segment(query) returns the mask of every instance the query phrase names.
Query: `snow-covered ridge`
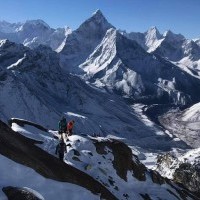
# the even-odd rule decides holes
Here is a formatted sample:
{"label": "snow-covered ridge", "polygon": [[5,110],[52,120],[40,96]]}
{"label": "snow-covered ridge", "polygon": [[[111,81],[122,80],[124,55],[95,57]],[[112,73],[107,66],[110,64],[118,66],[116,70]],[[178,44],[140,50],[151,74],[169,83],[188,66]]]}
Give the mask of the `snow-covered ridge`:
{"label": "snow-covered ridge", "polygon": [[[46,199],[52,200],[59,197],[61,199],[66,199],[66,196],[74,200],[81,196],[84,199],[98,199],[102,198],[107,199],[116,199],[108,190],[95,180],[83,172],[65,164],[59,161],[58,159],[35,146],[37,143],[32,140],[26,138],[13,131],[8,127],[0,121],[0,126],[1,132],[0,136],[1,140],[0,158],[1,164],[0,168],[1,172],[0,171],[1,177],[0,184],[1,190],[4,186],[5,193],[9,196],[9,191],[6,192],[6,186],[27,187],[37,191],[40,195]],[[44,138],[46,142],[49,141],[53,142],[51,135],[47,133]],[[3,197],[3,199],[7,199],[3,193],[0,189],[0,197]],[[18,199],[27,199],[24,191],[24,197]],[[35,136],[39,136],[36,131]],[[11,171],[7,171],[8,166]],[[5,152],[4,149],[10,149]],[[1,142],[6,140],[6,143]],[[47,142],[45,146],[48,146]],[[13,140],[15,141],[13,144]]]}
{"label": "snow-covered ridge", "polygon": [[[132,155],[131,149],[130,149],[123,143],[112,138],[108,139],[101,137],[82,136],[75,135],[68,137],[69,141],[66,141],[67,145],[67,152],[64,158],[64,162],[73,167],[77,168],[84,173],[88,174],[100,183],[111,192],[118,199],[134,199],[143,200],[144,197],[148,197],[152,199],[158,198],[163,199],[165,198],[170,199],[182,199],[181,190],[175,184],[168,180],[163,178],[157,173],[151,170],[147,170],[144,165],[141,164],[136,156]],[[22,134],[26,137],[30,138],[30,133],[35,140],[38,136],[42,137],[43,144],[39,144],[38,146],[53,155],[58,141],[52,138],[53,135],[59,137],[56,131],[49,131],[49,133],[42,132],[38,130],[41,134],[37,135],[30,125],[26,125],[25,121],[22,127],[16,123],[12,123],[12,128]],[[187,200],[195,198],[193,195],[184,190]],[[41,195],[45,194],[41,189],[39,190]],[[176,198],[173,198],[175,194]]]}
{"label": "snow-covered ridge", "polygon": [[36,19],[38,20],[28,20],[24,23],[28,25],[39,26],[37,25],[42,26],[43,26],[49,29],[50,29],[50,27],[47,23],[40,19]]}

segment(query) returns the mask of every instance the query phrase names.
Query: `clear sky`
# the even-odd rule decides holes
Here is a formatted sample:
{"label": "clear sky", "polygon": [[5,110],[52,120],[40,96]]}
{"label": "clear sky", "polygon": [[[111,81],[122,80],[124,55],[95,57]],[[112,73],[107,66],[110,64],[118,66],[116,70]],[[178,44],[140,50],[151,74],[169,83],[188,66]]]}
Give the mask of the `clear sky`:
{"label": "clear sky", "polygon": [[0,20],[5,20],[11,22],[15,22],[24,21],[28,19],[41,19],[54,28],[68,26],[74,30],[85,20],[90,17],[95,10],[100,9],[109,22],[117,28],[125,30],[128,32],[134,31],[135,32],[145,32],[150,26],[156,26],[162,34],[166,30],[171,30],[176,33],[182,33],[187,38],[200,38],[200,0],[0,0]]}

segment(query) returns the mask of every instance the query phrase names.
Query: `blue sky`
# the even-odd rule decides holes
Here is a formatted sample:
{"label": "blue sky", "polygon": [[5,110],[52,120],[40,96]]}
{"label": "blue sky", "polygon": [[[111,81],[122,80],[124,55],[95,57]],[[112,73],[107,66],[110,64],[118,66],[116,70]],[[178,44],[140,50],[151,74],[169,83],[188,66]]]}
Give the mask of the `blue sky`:
{"label": "blue sky", "polygon": [[200,37],[200,0],[0,0],[0,5],[1,9],[0,14],[0,20],[5,20],[11,22],[15,22],[24,21],[28,19],[42,19],[54,28],[68,26],[75,30],[84,20],[90,17],[95,10],[100,9],[109,22],[116,27],[127,31],[142,32],[146,31],[150,26],[156,26],[162,34],[166,30],[171,30],[176,33],[181,33],[188,38],[195,38]]}

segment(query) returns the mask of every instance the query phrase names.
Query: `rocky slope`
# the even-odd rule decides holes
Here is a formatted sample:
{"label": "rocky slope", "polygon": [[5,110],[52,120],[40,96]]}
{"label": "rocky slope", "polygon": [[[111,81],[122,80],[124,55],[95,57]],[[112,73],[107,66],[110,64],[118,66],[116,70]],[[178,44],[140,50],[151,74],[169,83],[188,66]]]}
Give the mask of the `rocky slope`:
{"label": "rocky slope", "polygon": [[158,156],[158,158],[156,170],[164,176],[174,180],[174,181],[183,185],[190,190],[194,192],[198,195],[200,194],[200,189],[199,185],[200,181],[200,169],[199,171],[200,163],[200,158],[199,153],[200,149],[198,148],[199,149],[194,149],[189,151],[186,153],[170,154],[170,153]]}

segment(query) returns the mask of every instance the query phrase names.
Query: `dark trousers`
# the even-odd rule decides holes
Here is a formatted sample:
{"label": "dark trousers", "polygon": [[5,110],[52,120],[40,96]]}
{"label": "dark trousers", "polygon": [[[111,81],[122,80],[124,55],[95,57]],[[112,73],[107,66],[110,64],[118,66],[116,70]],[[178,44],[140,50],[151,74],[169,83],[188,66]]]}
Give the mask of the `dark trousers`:
{"label": "dark trousers", "polygon": [[73,134],[72,129],[69,129],[68,132],[68,136],[71,136]]}
{"label": "dark trousers", "polygon": [[59,158],[62,162],[64,159],[64,153],[59,153]]}

